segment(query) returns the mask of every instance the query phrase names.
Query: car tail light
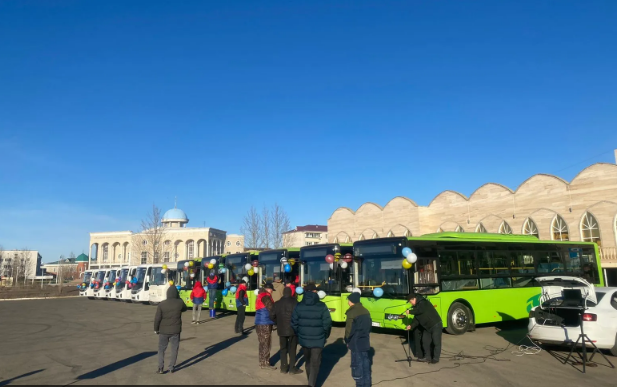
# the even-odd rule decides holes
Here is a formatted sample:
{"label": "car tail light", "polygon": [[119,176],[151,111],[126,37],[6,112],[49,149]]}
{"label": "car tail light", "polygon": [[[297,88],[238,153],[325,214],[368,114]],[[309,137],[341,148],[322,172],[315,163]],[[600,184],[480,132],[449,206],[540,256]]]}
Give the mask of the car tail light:
{"label": "car tail light", "polygon": [[597,321],[597,314],[585,313],[582,317],[584,321]]}

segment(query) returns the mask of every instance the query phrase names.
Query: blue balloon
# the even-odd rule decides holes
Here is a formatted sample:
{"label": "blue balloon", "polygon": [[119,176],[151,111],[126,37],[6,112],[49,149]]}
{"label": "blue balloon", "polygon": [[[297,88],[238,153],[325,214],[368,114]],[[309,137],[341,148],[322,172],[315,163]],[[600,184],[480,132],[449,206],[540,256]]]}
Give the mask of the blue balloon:
{"label": "blue balloon", "polygon": [[411,255],[412,251],[409,247],[405,247],[404,249],[403,247],[402,253],[404,257],[407,257],[410,253]]}
{"label": "blue balloon", "polygon": [[228,281],[228,283],[227,281],[225,286],[229,288],[230,286],[231,288],[231,282]]}
{"label": "blue balloon", "polygon": [[296,289],[295,290],[298,295],[304,294],[303,293],[304,291],[302,287],[296,287]]}
{"label": "blue balloon", "polygon": [[284,269],[285,272],[287,273],[291,272],[291,265],[289,264],[285,264]]}
{"label": "blue balloon", "polygon": [[220,273],[224,274],[225,272],[226,274],[227,269],[225,268],[221,268],[220,271]]}
{"label": "blue balloon", "polygon": [[384,293],[382,288],[381,288],[378,287],[373,290],[373,295],[378,298],[383,296],[383,292]]}
{"label": "blue balloon", "polygon": [[231,293],[235,293],[237,289],[235,286],[232,286],[230,289]]}
{"label": "blue balloon", "polygon": [[181,290],[181,286],[179,285],[177,285],[176,288],[178,291]]}
{"label": "blue balloon", "polygon": [[228,289],[224,289],[222,292],[223,297],[224,296],[227,296],[228,294]]}

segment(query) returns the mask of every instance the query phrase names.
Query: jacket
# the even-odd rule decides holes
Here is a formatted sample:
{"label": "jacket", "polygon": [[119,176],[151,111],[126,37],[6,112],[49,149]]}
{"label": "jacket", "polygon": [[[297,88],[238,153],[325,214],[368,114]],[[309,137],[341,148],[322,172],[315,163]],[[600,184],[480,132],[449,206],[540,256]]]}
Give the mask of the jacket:
{"label": "jacket", "polygon": [[243,306],[248,306],[248,298],[246,285],[243,284],[239,285],[239,286],[235,296],[236,300],[236,306],[237,308]]}
{"label": "jacket", "polygon": [[200,305],[204,303],[205,297],[205,291],[200,281],[196,281],[194,285],[193,289],[190,295],[190,298],[195,305]]}
{"label": "jacket", "polygon": [[307,348],[323,348],[327,339],[330,335],[332,324],[330,313],[325,303],[319,300],[317,293],[311,292],[305,293],[302,301],[298,303],[292,314],[291,325],[298,338],[300,345]]}
{"label": "jacket", "polygon": [[271,320],[270,315],[274,305],[271,295],[265,290],[261,290],[261,293],[257,296],[256,305],[255,321],[255,325],[274,325],[274,322]]}
{"label": "jacket", "polygon": [[273,291],[272,295],[271,295],[274,302],[278,301],[283,297],[283,293],[285,286],[283,283],[279,282],[273,282],[274,291]]}
{"label": "jacket", "polygon": [[215,275],[212,279],[209,275],[206,279],[207,283],[207,288],[210,290],[216,290],[218,287],[218,276]]}
{"label": "jacket", "polygon": [[415,306],[409,311],[409,315],[414,317],[411,325],[411,329],[415,328],[419,325],[425,329],[429,329],[433,327],[438,324],[442,324],[442,320],[434,307],[431,302],[422,296],[418,296],[417,302]]}
{"label": "jacket", "polygon": [[172,335],[181,333],[182,327],[182,321],[181,317],[182,311],[186,309],[184,302],[180,299],[178,291],[173,285],[167,289],[167,296],[166,300],[161,302],[157,307],[154,322],[154,329],[157,333]]}
{"label": "jacket", "polygon": [[271,319],[277,326],[278,337],[279,336],[287,337],[296,335],[291,326],[291,320],[293,311],[298,303],[296,299],[292,297],[292,288],[286,287],[283,291],[283,296],[279,301],[275,302],[271,315]]}
{"label": "jacket", "polygon": [[345,341],[351,351],[357,351],[364,352],[370,350],[370,333],[372,325],[372,320],[369,312],[360,302],[352,306],[346,313],[347,316],[345,332]]}

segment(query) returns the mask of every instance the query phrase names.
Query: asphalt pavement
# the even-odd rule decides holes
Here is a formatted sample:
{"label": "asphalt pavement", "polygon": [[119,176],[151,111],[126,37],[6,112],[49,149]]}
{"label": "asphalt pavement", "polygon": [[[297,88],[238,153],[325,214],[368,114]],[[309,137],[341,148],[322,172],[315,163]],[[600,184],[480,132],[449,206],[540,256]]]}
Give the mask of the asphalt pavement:
{"label": "asphalt pavement", "polygon": [[[278,371],[261,370],[258,365],[258,344],[255,332],[243,337],[234,336],[233,329],[235,314],[224,315],[214,320],[209,320],[207,309],[202,312],[203,324],[192,326],[190,312],[185,312],[177,373],[156,375],[158,338],[153,330],[154,306],[72,298],[61,299],[16,301],[0,301],[0,385],[39,384],[71,385],[104,384],[142,385],[148,384],[251,385],[306,385],[306,375],[283,375]],[[617,370],[606,367],[602,358],[597,358],[599,365],[582,374],[580,366],[560,364],[559,358],[565,356],[562,350],[520,356],[518,344],[530,344],[525,338],[526,329],[523,322],[506,325],[489,325],[461,336],[443,335],[443,355],[440,363],[435,365],[394,361],[406,358],[404,341],[407,335],[394,332],[375,332],[370,336],[373,349],[373,385],[384,387],[411,386],[509,386],[527,387],[531,385],[552,386],[617,386]],[[324,351],[319,380],[325,386],[354,386],[350,371],[350,355],[342,341],[344,327],[334,327]],[[278,338],[275,333],[272,348],[272,362],[279,367]],[[253,317],[247,315],[246,328],[252,325]],[[299,354],[300,369],[304,369],[303,360]],[[617,358],[608,356],[616,364]]]}

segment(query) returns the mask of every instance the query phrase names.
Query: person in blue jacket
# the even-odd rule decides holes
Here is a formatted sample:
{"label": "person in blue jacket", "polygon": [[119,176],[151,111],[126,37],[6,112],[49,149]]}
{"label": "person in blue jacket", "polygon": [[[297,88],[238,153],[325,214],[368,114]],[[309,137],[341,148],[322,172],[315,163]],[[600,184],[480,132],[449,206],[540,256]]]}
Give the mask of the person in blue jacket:
{"label": "person in blue jacket", "polygon": [[274,306],[274,302],[271,295],[274,290],[273,284],[269,283],[261,289],[257,297],[256,302],[255,327],[259,343],[259,357],[260,367],[263,369],[272,370],[276,370],[276,367],[272,366],[270,363],[271,337],[274,323],[270,316]]}

